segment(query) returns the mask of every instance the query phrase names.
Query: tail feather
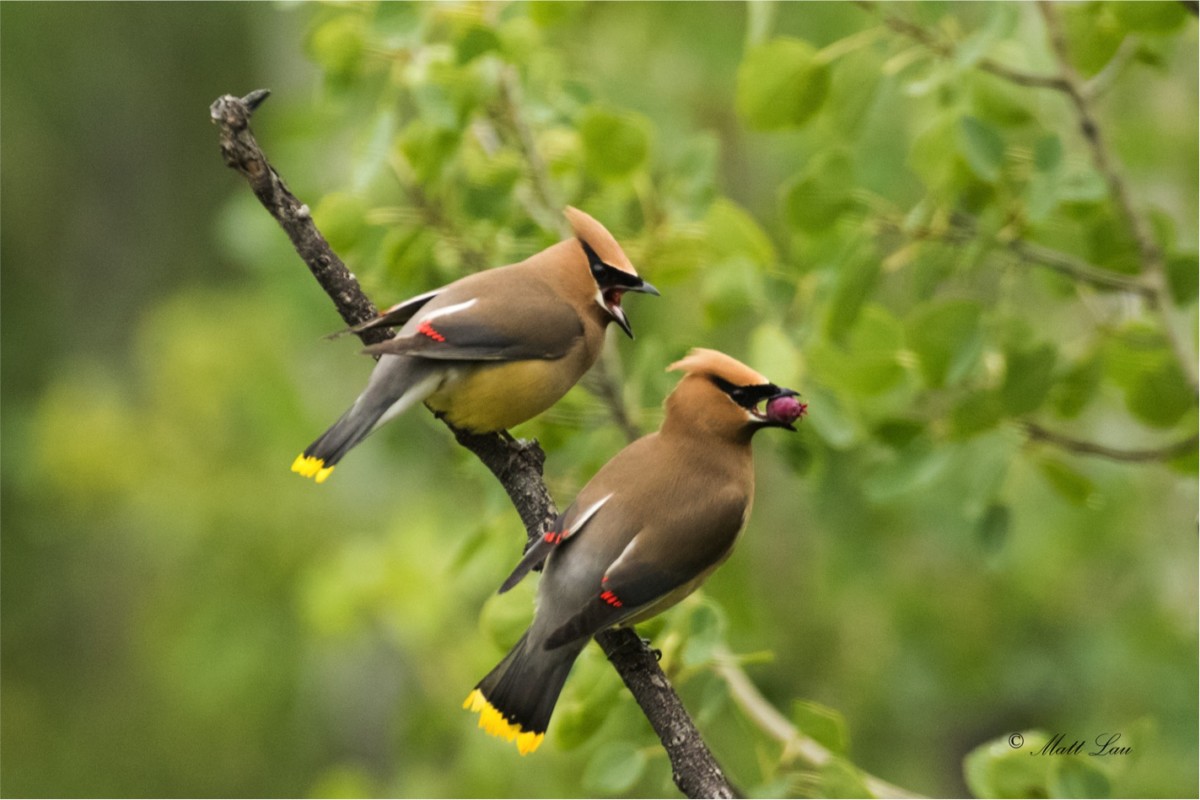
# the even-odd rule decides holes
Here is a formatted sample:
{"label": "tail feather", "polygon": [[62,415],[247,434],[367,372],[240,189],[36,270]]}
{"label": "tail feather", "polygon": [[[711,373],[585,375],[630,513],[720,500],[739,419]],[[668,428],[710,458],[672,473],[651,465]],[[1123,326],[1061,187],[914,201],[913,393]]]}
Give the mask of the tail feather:
{"label": "tail feather", "polygon": [[552,713],[572,665],[586,640],[577,647],[564,647],[548,651],[537,643],[530,644],[527,632],[495,669],[484,678],[468,696],[462,707],[480,714],[479,726],[491,735],[514,741],[522,756],[535,751],[544,738]]}
{"label": "tail feather", "polygon": [[373,429],[386,408],[377,408],[365,411],[360,410],[361,399],[324,433],[304,450],[292,465],[292,471],[313,479],[318,483],[323,482],[346,453],[365,438]]}
{"label": "tail feather", "polygon": [[439,376],[413,359],[398,357],[382,359],[373,373],[366,389],[349,409],[327,430],[303,451],[292,464],[291,470],[320,483],[324,481],[347,452],[363,440],[380,425],[425,399],[435,389]]}

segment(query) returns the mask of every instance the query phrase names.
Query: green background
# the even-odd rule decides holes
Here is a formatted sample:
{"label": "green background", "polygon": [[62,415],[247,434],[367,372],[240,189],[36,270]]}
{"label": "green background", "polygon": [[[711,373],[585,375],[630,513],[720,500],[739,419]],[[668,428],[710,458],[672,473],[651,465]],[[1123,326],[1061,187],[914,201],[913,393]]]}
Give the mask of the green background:
{"label": "green background", "polygon": [[[3,429],[1,790],[5,796],[673,796],[669,764],[645,720],[594,646],[578,662],[541,751],[527,759],[479,732],[458,705],[528,621],[534,580],[500,599],[493,592],[518,558],[524,532],[498,484],[424,410],[408,414],[366,441],[322,487],[288,473],[292,458],[351,402],[371,368],[352,340],[322,341],[340,322],[278,229],[220,157],[207,106],[220,94],[271,88],[254,127],[270,158],[380,306],[483,267],[516,261],[559,238],[556,206],[570,202],[601,218],[664,297],[627,299],[637,341],[611,336],[608,367],[637,426],[652,430],[674,379],[662,369],[696,344],[721,348],[804,395],[811,412],[795,435],[770,430],[756,438],[758,499],[738,551],[699,594],[647,628],[682,699],[735,785],[756,796],[860,795],[861,770],[924,794],[1195,796],[1197,789],[1197,495],[1195,446],[1131,464],[1029,439],[1025,423],[1120,449],[1157,449],[1196,435],[1196,398],[1163,325],[1196,357],[1197,23],[1182,3],[1080,3],[1053,12],[1135,211],[1164,255],[1162,314],[1136,295],[1065,277],[1014,252],[1013,240],[1051,249],[1110,277],[1152,274],[1062,91],[1015,84],[990,66],[1043,75],[1059,71],[1039,9],[1027,4],[710,4],[0,4]],[[561,505],[626,441],[604,402],[585,385],[517,433],[543,442],[549,487]],[[823,770],[785,753],[735,702],[713,659],[728,649],[774,707],[839,756]],[[1106,758],[1030,757],[1053,734],[1090,741],[1112,731],[1134,752]],[[524,132],[543,164],[532,172]]]}

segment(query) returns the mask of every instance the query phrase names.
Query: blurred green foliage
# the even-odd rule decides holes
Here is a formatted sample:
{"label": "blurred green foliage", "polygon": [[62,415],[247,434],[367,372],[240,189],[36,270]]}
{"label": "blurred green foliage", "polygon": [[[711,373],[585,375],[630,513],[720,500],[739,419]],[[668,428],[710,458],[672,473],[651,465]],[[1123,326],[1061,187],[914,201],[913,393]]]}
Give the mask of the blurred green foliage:
{"label": "blurred green foliage", "polygon": [[[1154,277],[1063,92],[1014,83],[1011,73],[1058,74],[1042,16],[1027,4],[531,3],[283,5],[3,5],[3,486],[3,790],[4,795],[469,796],[672,795],[670,768],[648,725],[596,647],[580,657],[541,752],[527,760],[477,731],[458,703],[527,624],[534,581],[500,598],[493,592],[519,555],[524,533],[500,487],[424,413],[413,413],[377,433],[320,489],[287,473],[293,455],[354,398],[371,366],[352,341],[321,342],[340,323],[273,223],[220,161],[205,106],[221,93],[273,88],[254,125],[273,162],[381,306],[479,269],[520,259],[561,236],[560,205],[576,203],[606,223],[664,298],[630,302],[637,342],[610,341],[610,366],[636,424],[650,430],[673,380],[662,368],[695,344],[722,348],[805,395],[811,410],[798,435],[759,436],[757,506],[739,550],[700,593],[644,629],[731,780],[750,795],[862,795],[864,770],[918,793],[1005,796],[1184,796],[1197,794],[1197,460],[1193,453],[1127,464],[1025,436],[1023,421],[1115,448],[1150,450],[1196,434],[1197,397],[1170,337],[1194,354],[1196,332],[1197,24],[1181,3],[1075,3],[1054,11],[1114,162],[1165,261],[1159,308],[1110,279]],[[603,402],[583,387],[517,433],[544,443],[549,484],[561,504],[624,443]],[[775,707],[838,756],[818,771],[788,755],[741,710],[712,664],[722,648],[752,655],[744,668]],[[1087,741],[1118,730],[1129,755],[1030,757],[1056,734]],[[1068,276],[1024,244],[1100,274],[1100,281]]]}

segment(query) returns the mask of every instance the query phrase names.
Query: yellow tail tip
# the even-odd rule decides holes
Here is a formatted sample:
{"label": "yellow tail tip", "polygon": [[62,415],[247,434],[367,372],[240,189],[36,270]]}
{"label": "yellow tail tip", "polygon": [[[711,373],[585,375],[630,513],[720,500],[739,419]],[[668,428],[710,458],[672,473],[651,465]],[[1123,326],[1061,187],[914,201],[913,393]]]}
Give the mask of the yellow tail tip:
{"label": "yellow tail tip", "polygon": [[331,466],[325,466],[323,459],[301,454],[294,461],[290,470],[305,477],[312,477],[318,483],[324,482],[335,467]]}
{"label": "yellow tail tip", "polygon": [[490,735],[515,742],[521,755],[526,755],[535,751],[540,745],[544,737],[544,732],[523,731],[520,725],[508,721],[503,714],[490,703],[479,689],[474,689],[463,702],[463,708],[480,714],[479,727]]}

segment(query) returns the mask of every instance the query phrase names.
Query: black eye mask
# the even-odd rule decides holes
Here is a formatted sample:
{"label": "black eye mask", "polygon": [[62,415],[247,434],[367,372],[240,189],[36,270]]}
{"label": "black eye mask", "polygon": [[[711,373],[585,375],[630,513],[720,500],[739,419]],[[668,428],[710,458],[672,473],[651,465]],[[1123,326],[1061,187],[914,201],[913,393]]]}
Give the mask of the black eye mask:
{"label": "black eye mask", "polygon": [[795,396],[795,391],[783,389],[772,383],[746,386],[740,386],[715,376],[711,376],[713,383],[724,392],[740,406],[749,410],[754,411],[761,402],[781,396]]}
{"label": "black eye mask", "polygon": [[580,239],[580,242],[586,253],[593,278],[601,289],[614,288],[619,288],[631,291],[640,291],[657,294],[656,290],[646,290],[647,285],[640,277],[605,263],[586,242]]}

